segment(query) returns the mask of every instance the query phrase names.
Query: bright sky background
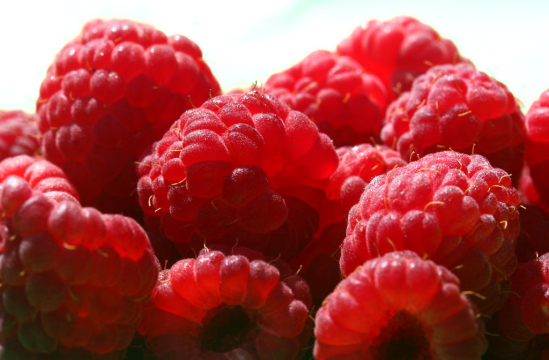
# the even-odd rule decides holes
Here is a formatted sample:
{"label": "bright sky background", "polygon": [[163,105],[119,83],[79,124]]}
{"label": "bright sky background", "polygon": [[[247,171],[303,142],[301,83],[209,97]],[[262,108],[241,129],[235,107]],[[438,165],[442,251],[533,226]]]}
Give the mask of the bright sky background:
{"label": "bright sky background", "polygon": [[506,84],[525,105],[524,111],[545,90],[549,88],[549,0],[452,0],[438,1],[416,0],[225,0],[170,1],[166,0],[95,0],[83,2],[75,0],[20,1],[0,0],[0,110],[21,109],[33,111],[39,87],[48,66],[62,46],[76,35],[86,21],[97,17],[108,18],[128,18],[154,25],[168,35],[182,34],[197,42],[223,89],[227,91],[237,87],[248,88],[256,81],[261,84],[271,74],[291,66],[312,51],[318,49],[334,50],[337,43],[350,34],[355,27],[370,19],[386,20],[398,15],[410,15],[434,27],[442,36],[453,40],[462,54],[472,60],[478,68]]}

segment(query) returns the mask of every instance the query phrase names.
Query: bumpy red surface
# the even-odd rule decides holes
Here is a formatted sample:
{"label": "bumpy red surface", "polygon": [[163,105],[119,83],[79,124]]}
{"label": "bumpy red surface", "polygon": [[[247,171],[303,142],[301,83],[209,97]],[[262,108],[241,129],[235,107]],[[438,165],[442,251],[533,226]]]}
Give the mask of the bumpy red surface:
{"label": "bumpy red surface", "polygon": [[56,57],[41,86],[37,107],[40,131],[44,134],[42,145],[43,154],[49,160],[63,168],[80,193],[83,205],[93,205],[102,211],[116,212],[136,204],[136,199],[131,197],[135,190],[136,177],[133,163],[149,145],[158,140],[183,111],[200,105],[211,96],[220,93],[219,85],[204,61],[199,47],[186,37],[179,35],[169,37],[151,26],[127,20],[93,20],[85,25],[78,37],[66,45]]}
{"label": "bumpy red surface", "polygon": [[549,159],[549,89],[542,93],[538,100],[534,102],[528,111],[525,118],[526,132],[526,161],[530,170],[530,175],[534,186],[539,196],[539,200],[544,207],[549,206],[549,183],[548,179]]}
{"label": "bumpy red surface", "polygon": [[321,222],[320,229],[334,222],[332,219],[335,212],[341,210],[345,221],[349,211],[359,200],[368,183],[375,177],[386,173],[396,168],[406,165],[407,161],[402,158],[399,153],[383,145],[374,146],[369,144],[362,144],[352,147],[348,146],[335,149],[339,158],[339,165],[336,171],[331,175],[326,189],[329,199],[321,209],[320,216]]}
{"label": "bumpy red surface", "polygon": [[355,58],[368,71],[378,76],[384,83],[390,91],[392,99],[396,98],[403,92],[409,90],[414,79],[425,72],[434,65],[447,64],[454,64],[464,61],[453,42],[443,38],[432,28],[416,19],[405,16],[399,16],[387,21],[371,20],[355,29],[352,34],[338,45],[337,53]]}
{"label": "bumpy red surface", "polygon": [[160,359],[215,359],[228,358],[270,360],[286,360],[297,359],[301,348],[307,343],[310,333],[306,326],[311,299],[308,287],[304,280],[292,273],[289,265],[279,260],[267,263],[261,253],[242,247],[215,247],[201,251],[196,259],[185,259],[178,262],[168,270],[163,271],[140,327],[140,332],[146,335],[151,348]]}
{"label": "bumpy red surface", "polygon": [[322,360],[362,359],[381,360],[413,359],[460,360],[480,359],[487,346],[484,334],[484,325],[477,315],[476,306],[461,293],[459,280],[451,272],[429,260],[423,260],[411,251],[388,253],[380,258],[369,260],[340,283],[316,314],[315,329],[316,340],[314,350],[315,359]]}
{"label": "bumpy red surface", "polygon": [[152,153],[144,158],[138,168],[141,177],[138,184],[138,192],[141,205],[148,217],[147,224],[177,243],[198,243],[200,249],[204,243],[222,243],[232,246],[237,243],[274,256],[281,255],[283,259],[289,259],[305,246],[318,227],[318,206],[326,196],[324,190],[328,177],[337,169],[338,159],[331,140],[325,134],[319,133],[315,124],[305,115],[290,108],[272,96],[253,91],[245,94],[220,96],[208,101],[199,108],[187,111],[181,117],[155,146]]}
{"label": "bumpy red surface", "polygon": [[34,359],[38,356],[60,359],[83,359],[93,353],[102,354],[124,351],[131,341],[142,314],[143,300],[151,294],[157,279],[158,266],[144,230],[133,220],[120,215],[104,215],[94,208],[82,208],[78,202],[78,195],[60,168],[46,161],[26,156],[5,159],[0,164],[0,202],[1,224],[0,271],[2,300],[0,307],[2,330],[0,337],[2,344],[2,359]]}
{"label": "bumpy red surface", "polygon": [[0,160],[10,157],[21,155],[34,155],[39,152],[40,144],[39,138],[40,134],[37,125],[37,117],[33,114],[28,114],[22,111],[0,111]]}
{"label": "bumpy red surface", "polygon": [[484,313],[494,311],[500,292],[500,282],[508,278],[516,268],[517,260],[514,252],[515,240],[519,233],[518,192],[513,188],[508,174],[501,169],[493,168],[485,158],[479,155],[468,155],[448,151],[428,155],[421,159],[373,179],[362,195],[360,201],[350,212],[346,238],[343,244],[341,262],[342,272],[347,275],[365,261],[395,250],[411,250],[452,270],[460,278],[462,289],[482,292],[488,298],[479,304]]}
{"label": "bumpy red surface", "polygon": [[378,137],[382,120],[387,104],[387,96],[385,87],[376,76],[368,73],[354,60],[346,56],[339,56],[331,52],[323,50],[319,50],[310,54],[299,63],[284,71],[271,76],[265,83],[265,92],[273,95],[282,101],[288,103],[293,110],[301,111],[311,118],[317,125],[320,131],[330,136],[334,142],[335,146],[354,145],[370,141],[371,137]]}
{"label": "bumpy red surface", "polygon": [[426,154],[449,149],[469,154],[478,153],[488,158],[493,166],[501,168],[513,175],[514,183],[517,184],[524,161],[524,117],[513,95],[504,85],[468,64],[436,66],[415,80],[410,91],[405,93],[389,106],[382,131],[381,137],[385,144],[398,150],[404,158],[413,160]]}

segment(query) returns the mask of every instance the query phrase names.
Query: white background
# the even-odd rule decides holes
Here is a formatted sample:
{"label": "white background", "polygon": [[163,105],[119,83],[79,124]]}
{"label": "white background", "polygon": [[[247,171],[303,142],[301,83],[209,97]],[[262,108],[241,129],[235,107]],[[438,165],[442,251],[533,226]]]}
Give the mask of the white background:
{"label": "white background", "polygon": [[0,110],[19,109],[33,111],[40,84],[51,61],[64,44],[78,34],[83,24],[92,18],[126,18],[153,24],[168,35],[182,34],[197,42],[223,89],[227,91],[237,87],[248,88],[255,82],[263,83],[270,74],[285,69],[316,49],[334,50],[338,42],[350,34],[355,27],[370,19],[386,20],[397,15],[411,15],[434,27],[442,36],[453,40],[462,54],[472,60],[478,68],[506,84],[525,105],[524,110],[545,90],[549,88],[549,0],[512,1],[508,0],[447,0],[443,1],[409,0],[338,0],[229,0],[225,1],[209,0],[181,1],[149,0],[91,0],[83,2],[70,0],[20,1],[0,0]]}

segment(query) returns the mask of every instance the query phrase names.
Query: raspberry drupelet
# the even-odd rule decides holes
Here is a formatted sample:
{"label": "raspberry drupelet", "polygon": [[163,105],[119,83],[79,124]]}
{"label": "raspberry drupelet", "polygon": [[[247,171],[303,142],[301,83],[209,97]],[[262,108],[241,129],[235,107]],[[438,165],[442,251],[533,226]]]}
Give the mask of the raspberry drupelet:
{"label": "raspberry drupelet", "polygon": [[365,262],[337,286],[334,292],[330,294],[316,314],[314,355],[317,360],[356,360],[360,359],[377,360],[427,359],[440,360],[480,360],[487,346],[484,334],[484,324],[478,315],[475,305],[460,290],[460,283],[456,276],[444,267],[429,260],[423,260],[412,251],[397,251]]}
{"label": "raspberry drupelet", "polygon": [[387,21],[371,20],[356,28],[351,35],[340,43],[337,48],[337,54],[349,56],[355,59],[369,72],[379,77],[387,87],[391,100],[396,99],[401,93],[409,90],[415,78],[424,73],[430,68],[435,65],[460,63],[467,60],[461,57],[456,47],[452,41],[441,37],[434,29],[416,19],[406,16],[399,16]]}
{"label": "raspberry drupelet", "polygon": [[252,91],[245,94],[219,96],[208,101],[199,108],[187,111],[181,117],[154,147],[152,153],[144,158],[138,167],[140,178],[137,188],[141,206],[146,213],[147,225],[153,231],[160,232],[176,243],[198,243],[200,249],[206,241],[207,245],[215,243],[232,246],[237,243],[274,256],[281,255],[283,259],[290,259],[298,253],[312,237],[318,226],[318,206],[326,196],[324,190],[329,176],[337,169],[338,159],[331,140],[326,135],[319,132],[315,124],[303,113],[293,110],[272,96]]}
{"label": "raspberry drupelet", "polygon": [[280,100],[289,104],[292,109],[303,112],[316,123],[320,131],[327,134],[333,140],[336,147],[347,145],[355,145],[370,141],[371,137],[379,137],[381,123],[387,104],[386,88],[376,76],[368,73],[354,60],[346,56],[339,56],[334,53],[323,50],[317,50],[292,67],[282,72],[273,75],[265,82],[265,92],[274,95]]}
{"label": "raspberry drupelet", "polygon": [[10,111],[4,111],[0,110],[0,160],[10,157],[21,155],[28,155],[32,156],[38,153],[40,149],[40,140],[39,142],[40,133],[37,126],[37,118],[35,114],[29,114],[23,111],[18,110]]}
{"label": "raspberry drupelet", "polygon": [[104,212],[119,212],[138,207],[135,197],[135,162],[146,148],[161,137],[184,111],[200,105],[211,96],[217,95],[220,91],[219,85],[202,57],[201,50],[194,42],[181,35],[167,37],[164,33],[148,25],[126,20],[92,20],[84,26],[80,35],[70,42],[58,53],[41,86],[37,107],[39,129],[43,133],[42,150],[45,157],[65,171],[79,192],[83,205],[95,207]]}
{"label": "raspberry drupelet", "polygon": [[264,255],[244,247],[212,246],[201,251],[197,257],[181,260],[160,274],[159,281],[140,327],[140,332],[146,336],[151,348],[161,360],[190,359],[231,359],[286,360],[298,359],[302,353],[300,348],[305,347],[311,334],[307,321],[312,299],[307,284],[291,270],[288,264],[280,260],[266,262]]}
{"label": "raspberry drupelet", "polygon": [[381,137],[384,143],[400,152],[402,157],[411,161],[430,153],[450,149],[468,154],[477,153],[486,157],[494,167],[499,167],[513,175],[514,184],[517,185],[524,162],[524,117],[513,95],[506,86],[482,72],[477,70],[470,64],[436,66],[417,78],[410,91],[405,93],[389,106],[382,130]]}
{"label": "raspberry drupelet", "polygon": [[365,261],[392,251],[405,249],[414,251],[418,254],[450,269],[459,277],[463,290],[479,292],[484,300],[479,300],[479,307],[483,313],[491,313],[497,310],[499,296],[508,296],[502,289],[517,265],[517,259],[514,253],[515,241],[519,233],[518,192],[513,188],[508,174],[501,169],[493,168],[482,155],[467,155],[448,151],[428,155],[421,159],[377,177],[372,180],[362,195],[359,203],[350,211],[346,237],[343,244],[340,264],[343,273],[348,275]]}
{"label": "raspberry drupelet", "polygon": [[150,296],[156,283],[159,266],[143,229],[132,219],[119,215],[105,215],[93,208],[83,208],[78,202],[78,194],[60,168],[47,161],[22,155],[0,161],[0,211],[2,218],[0,224],[0,275],[1,287],[0,320],[2,324],[0,357],[4,360],[49,359],[73,360],[114,357],[123,353],[132,340],[142,315],[144,300]]}

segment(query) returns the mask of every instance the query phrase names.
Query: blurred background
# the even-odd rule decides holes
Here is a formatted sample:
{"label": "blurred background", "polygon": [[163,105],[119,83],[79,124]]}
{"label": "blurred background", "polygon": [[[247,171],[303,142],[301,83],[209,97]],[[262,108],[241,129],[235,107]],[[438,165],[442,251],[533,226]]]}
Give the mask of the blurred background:
{"label": "blurred background", "polygon": [[274,1],[244,0],[169,1],[165,0],[95,0],[83,2],[70,0],[26,1],[0,0],[0,110],[21,109],[33,112],[39,87],[53,58],[63,45],[77,35],[85,22],[94,18],[125,18],[152,24],[168,35],[182,34],[197,42],[224,91],[240,88],[251,88],[254,82],[261,84],[270,75],[291,66],[316,49],[334,50],[338,42],[349,35],[355,27],[370,19],[387,20],[398,15],[412,16],[433,27],[443,36],[452,40],[464,56],[472,60],[478,68],[501,81],[523,102],[525,111],[543,90],[549,89],[549,0],[448,0],[442,1],[410,0],[278,0]]}

